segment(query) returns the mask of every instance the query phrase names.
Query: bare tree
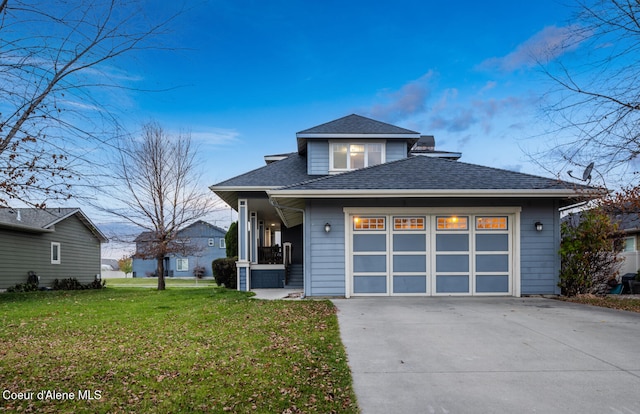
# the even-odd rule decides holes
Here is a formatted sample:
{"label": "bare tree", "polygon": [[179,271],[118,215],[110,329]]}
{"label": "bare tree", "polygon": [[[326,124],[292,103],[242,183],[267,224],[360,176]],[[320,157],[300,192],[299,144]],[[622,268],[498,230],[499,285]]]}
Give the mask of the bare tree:
{"label": "bare tree", "polygon": [[125,140],[118,154],[114,174],[113,189],[110,193],[109,206],[102,209],[123,219],[144,231],[137,257],[145,259],[155,259],[157,263],[158,290],[165,290],[164,269],[164,258],[173,253],[185,255],[193,252],[187,240],[179,240],[179,230],[212,212],[215,206],[214,198],[199,185],[200,175],[197,168],[196,151],[192,145],[191,138],[189,134],[169,135],[158,123],[150,123],[143,126],[142,135],[139,139],[132,138]]}
{"label": "bare tree", "polygon": [[113,109],[104,103],[106,91],[125,87],[121,72],[114,75],[116,63],[124,56],[151,47],[151,41],[164,33],[169,22],[176,15],[153,22],[147,20],[143,2],[134,0],[102,0],[52,1],[0,0],[0,136],[0,206],[6,205],[12,200],[17,200],[39,207],[44,207],[48,199],[68,199],[72,193],[72,184],[86,172],[87,153],[107,142],[101,132],[114,129],[118,122]]}
{"label": "bare tree", "polygon": [[545,66],[545,71],[557,87],[548,97],[553,102],[544,109],[558,128],[552,133],[559,138],[552,150],[544,154],[545,158],[552,156],[552,161],[585,168],[591,161],[596,161],[597,171],[604,175],[612,170],[627,171],[636,167],[640,153],[640,2],[636,0],[585,0],[578,2],[578,11],[572,34],[564,45],[566,53],[562,59],[553,61]]}

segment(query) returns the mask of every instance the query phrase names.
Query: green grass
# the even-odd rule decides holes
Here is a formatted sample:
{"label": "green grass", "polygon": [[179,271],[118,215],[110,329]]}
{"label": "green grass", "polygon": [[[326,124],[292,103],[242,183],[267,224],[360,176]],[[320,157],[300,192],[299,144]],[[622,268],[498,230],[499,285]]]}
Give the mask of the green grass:
{"label": "green grass", "polygon": [[[0,391],[34,393],[34,400],[0,399],[0,411],[67,413],[87,412],[94,413],[244,412],[261,413],[353,413],[358,412],[344,349],[340,341],[335,307],[328,301],[264,301],[251,299],[245,293],[220,289],[171,289],[161,292],[150,289],[108,287],[103,290],[67,292],[41,292],[0,295]],[[38,391],[55,391],[74,396],[75,400],[38,399]],[[97,400],[88,400],[82,391],[87,390]]]}
{"label": "green grass", "polygon": [[[142,287],[157,288],[157,278],[109,278],[105,279],[108,287]],[[213,287],[217,286],[214,279],[210,278],[197,280],[195,277],[189,278],[167,278],[165,280],[166,287]]]}

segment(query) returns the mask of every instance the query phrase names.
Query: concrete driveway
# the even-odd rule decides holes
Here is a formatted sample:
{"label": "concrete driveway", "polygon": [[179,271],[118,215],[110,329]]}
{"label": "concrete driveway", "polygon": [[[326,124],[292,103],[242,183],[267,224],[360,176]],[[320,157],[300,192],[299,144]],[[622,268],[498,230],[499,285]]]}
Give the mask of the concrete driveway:
{"label": "concrete driveway", "polygon": [[355,298],[333,300],[337,308],[342,339],[346,347],[353,376],[355,391],[363,414],[394,413],[640,413],[640,314],[572,304],[544,298],[406,298]]}

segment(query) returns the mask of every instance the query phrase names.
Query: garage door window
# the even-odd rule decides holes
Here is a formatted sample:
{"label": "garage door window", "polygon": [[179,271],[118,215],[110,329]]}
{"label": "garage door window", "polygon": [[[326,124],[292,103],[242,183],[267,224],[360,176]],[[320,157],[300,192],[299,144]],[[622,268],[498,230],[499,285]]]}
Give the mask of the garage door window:
{"label": "garage door window", "polygon": [[425,230],[425,217],[394,217],[394,230]]}
{"label": "garage door window", "polygon": [[482,217],[476,217],[476,230],[508,230],[508,224],[507,217],[488,217],[484,216]]}
{"label": "garage door window", "polygon": [[353,226],[354,226],[354,230],[358,231],[373,230],[386,230],[386,217],[354,217]]}
{"label": "garage door window", "polygon": [[468,230],[468,217],[464,216],[438,216],[436,220],[437,222],[437,230]]}

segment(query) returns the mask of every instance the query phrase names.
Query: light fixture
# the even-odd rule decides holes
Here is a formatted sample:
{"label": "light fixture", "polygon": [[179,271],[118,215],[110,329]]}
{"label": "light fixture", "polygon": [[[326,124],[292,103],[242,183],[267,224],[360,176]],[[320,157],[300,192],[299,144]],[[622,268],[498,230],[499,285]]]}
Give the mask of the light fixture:
{"label": "light fixture", "polygon": [[331,227],[330,223],[327,222],[324,227],[325,232],[328,233],[331,231]]}
{"label": "light fixture", "polygon": [[536,231],[541,232],[543,229],[543,224],[539,221],[538,220],[535,224],[535,227]]}

